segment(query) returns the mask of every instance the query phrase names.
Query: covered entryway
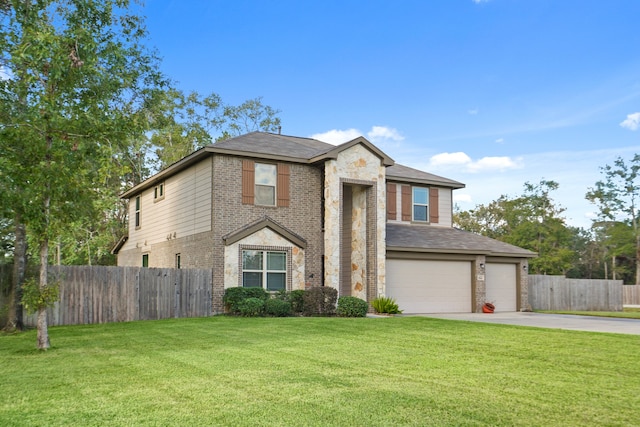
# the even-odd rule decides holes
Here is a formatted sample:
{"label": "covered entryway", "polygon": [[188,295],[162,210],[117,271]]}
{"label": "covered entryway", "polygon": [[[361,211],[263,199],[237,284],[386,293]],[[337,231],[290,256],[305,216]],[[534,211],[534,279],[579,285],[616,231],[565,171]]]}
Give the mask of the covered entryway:
{"label": "covered entryway", "polygon": [[507,263],[486,263],[486,301],[491,302],[495,305],[497,311],[507,312],[517,311],[517,276],[516,272],[517,264]]}
{"label": "covered entryway", "polygon": [[416,313],[439,313],[472,312],[471,261],[415,260],[388,259],[386,265],[386,296],[395,298],[400,308],[405,314]]}

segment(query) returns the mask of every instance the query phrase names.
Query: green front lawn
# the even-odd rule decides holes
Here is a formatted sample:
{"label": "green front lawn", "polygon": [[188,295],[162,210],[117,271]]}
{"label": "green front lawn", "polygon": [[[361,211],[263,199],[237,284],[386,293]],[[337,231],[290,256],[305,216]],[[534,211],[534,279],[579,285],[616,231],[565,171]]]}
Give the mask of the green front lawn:
{"label": "green front lawn", "polygon": [[419,317],[367,318],[239,318],[221,317],[50,328],[53,349],[42,353],[35,350],[35,332],[0,336],[1,383],[0,420],[1,426],[108,425],[287,425],[296,426],[489,425],[493,426],[534,425],[638,425],[640,362],[640,341],[637,336],[556,330],[431,319]]}

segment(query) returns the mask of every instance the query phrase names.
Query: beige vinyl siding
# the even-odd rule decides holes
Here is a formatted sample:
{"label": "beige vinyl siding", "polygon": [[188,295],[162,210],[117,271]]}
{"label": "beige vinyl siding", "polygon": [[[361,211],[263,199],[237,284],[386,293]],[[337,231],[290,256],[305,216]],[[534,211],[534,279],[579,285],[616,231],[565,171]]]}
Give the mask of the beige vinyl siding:
{"label": "beige vinyl siding", "polygon": [[165,198],[154,202],[154,187],[150,188],[144,191],[141,196],[141,225],[137,230],[131,218],[135,218],[135,198],[131,199],[129,210],[129,239],[121,250],[150,247],[150,245],[211,230],[211,197],[212,193],[211,172],[211,158],[202,161],[194,166],[171,177],[164,181],[165,191]]}
{"label": "beige vinyl siding", "polygon": [[452,214],[453,210],[452,203],[452,189],[448,188],[439,188],[431,187],[429,191],[438,191],[438,223],[432,223],[433,226],[448,227],[452,227]]}

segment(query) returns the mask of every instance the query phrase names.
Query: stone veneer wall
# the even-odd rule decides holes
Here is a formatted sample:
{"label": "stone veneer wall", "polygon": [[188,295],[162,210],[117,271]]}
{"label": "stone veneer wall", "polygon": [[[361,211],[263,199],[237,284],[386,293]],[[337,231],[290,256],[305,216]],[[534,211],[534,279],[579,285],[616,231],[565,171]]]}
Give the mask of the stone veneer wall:
{"label": "stone veneer wall", "polygon": [[242,257],[241,253],[243,249],[250,249],[280,251],[287,251],[287,290],[301,289],[305,289],[305,251],[271,230],[267,228],[263,228],[252,235],[230,245],[225,247],[224,262],[225,267],[224,276],[224,288],[241,286],[240,276],[241,270]]}
{"label": "stone veneer wall", "polygon": [[[278,207],[242,205],[242,157],[215,154],[213,164],[213,227],[212,249],[213,287],[213,312],[223,312],[222,298],[225,287],[225,273],[227,269],[225,258],[225,247],[222,237],[262,218],[267,216],[306,240],[307,246],[304,252],[304,283],[309,286],[320,286],[322,282],[322,255],[323,251],[322,228],[322,171],[318,167],[294,163],[290,164],[290,207]],[[292,287],[301,286],[293,283]]]}
{"label": "stone veneer wall", "polygon": [[[345,182],[371,188],[375,193],[367,190],[368,209],[375,209],[370,213],[371,221],[361,220],[366,214],[361,215],[359,224],[367,229],[362,232],[352,230],[352,236],[357,237],[365,233],[369,237],[359,242],[353,241],[351,250],[357,251],[356,259],[361,259],[360,253],[366,253],[368,245],[370,254],[367,258],[367,265],[352,265],[353,271],[362,270],[368,279],[369,297],[384,293],[385,273],[385,224],[386,220],[385,169],[378,157],[362,145],[355,145],[340,153],[337,159],[325,161],[325,226],[324,247],[325,285],[339,290],[341,242],[342,188]],[[352,279],[363,276],[354,273]],[[352,286],[357,286],[357,281],[353,281]]]}

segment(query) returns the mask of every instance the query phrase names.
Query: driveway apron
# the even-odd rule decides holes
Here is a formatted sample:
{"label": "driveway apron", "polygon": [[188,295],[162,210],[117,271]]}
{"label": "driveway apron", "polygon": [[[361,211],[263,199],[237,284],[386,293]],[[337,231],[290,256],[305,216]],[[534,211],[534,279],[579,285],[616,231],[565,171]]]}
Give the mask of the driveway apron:
{"label": "driveway apron", "polygon": [[450,313],[418,314],[421,316],[444,319],[491,323],[536,327],[584,331],[640,335],[640,319],[611,318],[591,316],[565,315],[527,312],[498,312],[493,314],[477,313]]}

